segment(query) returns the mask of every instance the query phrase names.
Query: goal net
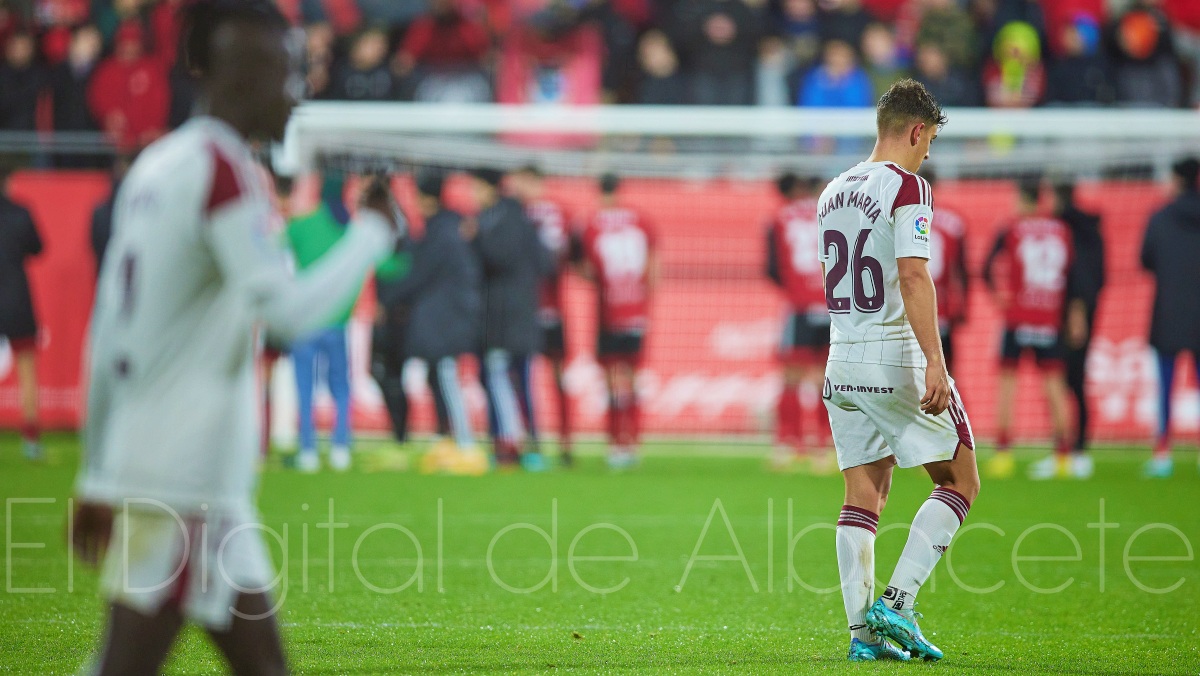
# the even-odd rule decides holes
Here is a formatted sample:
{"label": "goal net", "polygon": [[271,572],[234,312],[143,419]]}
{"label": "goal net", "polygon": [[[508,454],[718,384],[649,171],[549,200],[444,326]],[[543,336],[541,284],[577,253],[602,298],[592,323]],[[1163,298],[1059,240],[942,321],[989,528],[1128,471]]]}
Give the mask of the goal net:
{"label": "goal net", "polygon": [[[387,168],[398,173],[397,190],[411,206],[411,171],[424,166],[460,171],[482,166],[503,169],[534,164],[546,174],[548,192],[580,219],[596,207],[596,177],[609,170],[623,176],[621,199],[645,212],[657,226],[662,277],[652,308],[647,360],[640,382],[647,433],[685,437],[755,437],[771,431],[781,380],[775,356],[782,332],[785,301],[765,276],[766,224],[781,204],[772,179],[783,170],[828,179],[867,157],[875,135],[873,110],[836,110],[638,107],[585,108],[309,103],[297,110],[278,160],[302,173],[325,161],[356,170]],[[953,110],[934,147],[932,162],[937,172],[936,207],[955,210],[966,223],[966,263],[971,281],[965,322],[956,327],[953,371],[978,436],[989,441],[995,432],[1002,317],[980,277],[999,225],[1016,212],[1017,180],[1075,181],[1078,205],[1102,217],[1107,283],[1101,295],[1086,372],[1092,435],[1097,441],[1142,442],[1151,439],[1157,413],[1157,371],[1147,341],[1153,282],[1140,268],[1139,252],[1148,217],[1168,200],[1169,166],[1185,154],[1200,153],[1200,117],[1189,111],[1051,110],[1021,111]],[[588,282],[572,276],[566,282],[567,388],[573,400],[576,430],[602,432],[607,401],[602,373],[595,359],[595,292]],[[385,427],[383,408],[365,369],[372,295],[366,292],[354,331],[357,409],[361,425]],[[1044,442],[1050,429],[1038,374],[1029,364],[1021,366],[1014,438],[1019,442]],[[1194,435],[1200,407],[1193,370],[1183,363],[1175,392],[1176,433]],[[536,367],[538,419],[546,437],[556,433],[557,415],[545,363]],[[407,374],[419,431],[427,428],[431,413],[419,363]],[[463,212],[474,209],[461,177],[449,183],[448,201]],[[483,425],[483,397],[477,387],[469,387],[478,425]],[[809,408],[817,407],[819,392],[801,394]]]}

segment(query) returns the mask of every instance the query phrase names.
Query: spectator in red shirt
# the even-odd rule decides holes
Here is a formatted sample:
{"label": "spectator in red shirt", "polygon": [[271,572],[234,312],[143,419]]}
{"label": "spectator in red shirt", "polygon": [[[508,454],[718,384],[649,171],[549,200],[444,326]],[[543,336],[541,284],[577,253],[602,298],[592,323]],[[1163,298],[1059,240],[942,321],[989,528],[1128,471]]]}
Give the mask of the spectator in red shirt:
{"label": "spectator in red shirt", "polygon": [[430,13],[414,21],[395,60],[395,69],[402,77],[413,77],[415,85],[415,98],[420,101],[441,102],[480,102],[490,100],[490,86],[482,72],[483,62],[490,47],[489,36],[481,23],[463,13],[452,0],[433,0]]}
{"label": "spectator in red shirt", "polygon": [[[526,24],[515,24],[504,39],[497,72],[497,99],[503,103],[536,103],[590,105],[600,102],[603,44],[600,32],[590,25],[576,25],[570,21],[562,22],[557,15],[535,13],[525,18]],[[551,135],[545,135],[540,142],[556,142]]]}
{"label": "spectator in red shirt", "polygon": [[409,70],[419,65],[449,68],[468,66],[478,66],[489,48],[489,39],[483,25],[458,9],[453,0],[433,0],[429,13],[413,22],[406,35],[398,57],[401,66]]}
{"label": "spectator in red shirt", "polygon": [[181,26],[179,18],[179,9],[183,4],[183,0],[164,0],[155,6],[150,15],[150,26],[153,37],[153,54],[162,64],[164,72],[169,72],[175,64],[178,51],[178,43]]}
{"label": "spectator in red shirt", "polygon": [[139,24],[128,21],[117,30],[114,53],[99,65],[88,90],[88,105],[103,130],[121,150],[132,150],[150,143],[165,131],[170,102],[170,91],[167,77],[159,60],[144,53],[143,32]]}

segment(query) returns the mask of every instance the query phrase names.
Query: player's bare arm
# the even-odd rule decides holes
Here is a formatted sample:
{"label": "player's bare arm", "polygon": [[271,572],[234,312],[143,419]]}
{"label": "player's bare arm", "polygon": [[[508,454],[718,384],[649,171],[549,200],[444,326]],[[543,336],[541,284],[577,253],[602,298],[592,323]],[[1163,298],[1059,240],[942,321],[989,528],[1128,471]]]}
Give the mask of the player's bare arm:
{"label": "player's bare arm", "polygon": [[997,308],[1003,313],[1007,307],[1007,298],[997,283],[995,269],[1000,258],[1006,254],[1007,232],[1002,232],[997,237],[983,267],[982,276],[986,286]]}
{"label": "player's bare arm", "polygon": [[1076,349],[1084,345],[1088,338],[1088,325],[1086,307],[1083,299],[1072,299],[1068,307],[1065,326],[1066,330],[1066,341],[1069,346]]}
{"label": "player's bare arm", "polygon": [[647,292],[652,296],[657,289],[661,278],[661,271],[659,258],[656,252],[650,251],[648,255],[647,264]]}
{"label": "player's bare arm", "polygon": [[921,410],[930,415],[940,415],[949,405],[952,390],[938,330],[936,291],[928,269],[928,260],[921,258],[897,258],[900,288],[904,303],[906,315],[928,363],[926,370],[926,391],[921,400]]}

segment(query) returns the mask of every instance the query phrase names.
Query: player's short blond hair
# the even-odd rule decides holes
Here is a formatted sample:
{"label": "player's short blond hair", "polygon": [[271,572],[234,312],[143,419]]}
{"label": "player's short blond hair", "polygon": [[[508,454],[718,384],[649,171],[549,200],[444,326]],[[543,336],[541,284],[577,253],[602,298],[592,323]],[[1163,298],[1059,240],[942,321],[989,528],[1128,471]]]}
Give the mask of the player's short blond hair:
{"label": "player's short blond hair", "polygon": [[913,124],[920,122],[940,127],[946,123],[947,119],[940,105],[928,90],[920,83],[910,78],[906,78],[894,83],[880,99],[877,105],[877,129],[880,136],[887,136],[905,132]]}

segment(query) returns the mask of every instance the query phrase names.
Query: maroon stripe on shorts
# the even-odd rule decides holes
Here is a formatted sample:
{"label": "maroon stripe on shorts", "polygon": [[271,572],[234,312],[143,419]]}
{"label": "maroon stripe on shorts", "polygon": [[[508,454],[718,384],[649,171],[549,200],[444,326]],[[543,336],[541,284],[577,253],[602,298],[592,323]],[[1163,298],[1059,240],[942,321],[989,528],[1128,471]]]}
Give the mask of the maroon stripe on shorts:
{"label": "maroon stripe on shorts", "polygon": [[956,431],[961,444],[972,450],[976,449],[965,410],[962,405],[956,388],[952,388],[949,410],[951,411],[951,417],[955,424]]}

